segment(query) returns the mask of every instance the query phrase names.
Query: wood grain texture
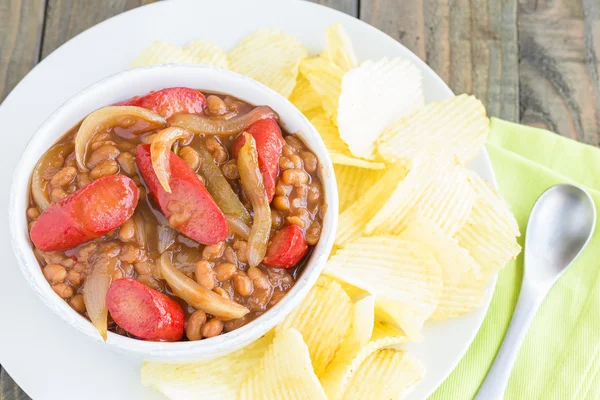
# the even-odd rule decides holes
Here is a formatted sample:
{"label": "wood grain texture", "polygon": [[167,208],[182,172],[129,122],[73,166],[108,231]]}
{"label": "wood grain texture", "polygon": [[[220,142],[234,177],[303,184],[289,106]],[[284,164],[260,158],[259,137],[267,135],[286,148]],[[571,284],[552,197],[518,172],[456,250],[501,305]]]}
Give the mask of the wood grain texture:
{"label": "wood grain texture", "polygon": [[0,368],[0,400],[26,400],[31,399],[12,379],[4,369]]}
{"label": "wood grain texture", "polygon": [[571,0],[551,1],[521,0],[518,26],[520,50],[520,107],[521,121],[526,124],[547,128],[565,136],[594,145],[600,145],[600,96],[598,76],[600,68],[600,2],[596,0]]}
{"label": "wood grain texture", "polygon": [[516,22],[517,18],[517,0],[416,0],[399,2],[395,0],[361,0],[360,15],[362,19],[380,29],[399,41],[428,63],[448,84],[455,93],[473,93],[484,102],[490,115],[499,117],[512,121],[518,121],[518,55]]}
{"label": "wood grain texture", "polygon": [[123,12],[137,7],[155,2],[155,0],[47,0],[46,20],[42,48],[42,58],[44,58],[62,44],[81,32],[111,17],[119,14]]}
{"label": "wood grain texture", "polygon": [[332,8],[358,18],[358,12],[359,0],[306,0],[313,3],[320,4]]}
{"label": "wood grain texture", "polygon": [[38,62],[45,7],[45,0],[0,0],[0,103],[14,87]]}

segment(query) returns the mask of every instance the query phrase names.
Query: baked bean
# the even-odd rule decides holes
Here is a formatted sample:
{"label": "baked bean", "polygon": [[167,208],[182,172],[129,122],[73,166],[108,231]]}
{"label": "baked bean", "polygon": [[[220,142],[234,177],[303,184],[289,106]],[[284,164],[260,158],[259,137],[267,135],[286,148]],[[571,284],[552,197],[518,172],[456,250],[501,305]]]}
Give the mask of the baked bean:
{"label": "baked bean", "polygon": [[207,96],[207,109],[212,115],[219,116],[226,114],[229,111],[227,106],[223,100],[217,96],[213,95]]}
{"label": "baked bean", "polygon": [[273,229],[277,229],[282,226],[283,222],[283,217],[281,213],[279,211],[271,209],[271,215],[272,227]]}
{"label": "baked bean", "polygon": [[232,299],[235,297],[235,290],[231,281],[226,281],[222,283],[221,288],[227,293],[229,298]]}
{"label": "baked bean", "polygon": [[60,264],[63,266],[68,269],[72,267],[75,263],[75,261],[74,259],[69,257],[70,258],[64,258],[66,259],[62,260]]}
{"label": "baked bean", "polygon": [[285,290],[292,286],[294,282],[293,277],[284,269],[272,268],[267,269],[267,275],[269,282],[271,286],[280,288]]}
{"label": "baked bean", "polygon": [[306,208],[307,204],[306,199],[303,197],[294,197],[291,203],[291,208],[294,209],[301,209]]}
{"label": "baked bean", "polygon": [[121,171],[130,176],[136,174],[136,168],[135,159],[131,152],[123,152],[118,155],[117,160],[120,167]]}
{"label": "baked bean", "polygon": [[90,171],[89,176],[94,180],[99,178],[105,176],[113,175],[117,173],[119,169],[117,162],[109,159],[101,162]]}
{"label": "baked bean", "polygon": [[70,184],[72,185],[69,185],[66,191],[70,194],[75,192],[79,188],[74,184]]}
{"label": "baked bean", "polygon": [[82,274],[79,272],[74,270],[70,270],[67,275],[67,281],[72,285],[76,287],[77,287],[81,284],[82,278]]}
{"label": "baked bean", "polygon": [[256,267],[250,267],[247,271],[247,275],[252,281],[254,285],[257,289],[266,290],[270,288],[271,286],[269,282],[268,278],[264,272],[260,268]]}
{"label": "baked bean", "polygon": [[111,140],[104,140],[106,141],[101,141],[95,142],[91,144],[90,149],[93,151],[105,145],[117,146],[116,142],[115,142]]}
{"label": "baked bean", "polygon": [[230,300],[230,297],[227,291],[226,291],[221,287],[218,286],[214,288],[213,291],[214,292],[226,299]]}
{"label": "baked bean", "polygon": [[77,294],[71,298],[69,302],[69,303],[74,310],[82,314],[86,311],[86,308],[83,296],[82,294]]}
{"label": "baked bean", "polygon": [[81,188],[91,182],[91,180],[88,174],[84,172],[80,172],[77,177],[77,183],[79,188]]}
{"label": "baked bean", "polygon": [[74,291],[72,287],[65,283],[61,282],[52,285],[52,288],[61,298],[66,299],[70,298],[74,293]]}
{"label": "baked bean", "polygon": [[245,241],[237,240],[233,243],[233,247],[236,251],[237,257],[240,262],[245,263],[247,262],[247,242]]}
{"label": "baked bean", "polygon": [[319,222],[318,221],[314,221],[310,226],[306,232],[305,238],[308,244],[311,245],[315,245],[318,241],[320,237],[321,231],[321,226]]}
{"label": "baked bean", "polygon": [[287,144],[284,144],[282,148],[282,155],[289,158],[291,156],[295,154],[297,154],[296,153],[295,149]]}
{"label": "baked bean", "polygon": [[290,209],[290,202],[288,197],[284,196],[276,195],[278,196],[275,196],[272,203],[275,208],[281,211],[289,211]]}
{"label": "baked bean", "polygon": [[132,217],[120,226],[118,236],[119,234],[119,239],[125,242],[132,240],[134,238],[135,234],[136,227],[135,226],[135,222]]}
{"label": "baked bean", "polygon": [[120,260],[130,264],[136,262],[141,256],[141,249],[131,244],[127,244],[123,246],[122,247],[120,255]]}
{"label": "baked bean", "polygon": [[265,311],[267,305],[271,298],[273,290],[270,286],[269,289],[256,289],[250,297],[249,295],[246,305],[249,310],[254,311]]}
{"label": "baked bean", "polygon": [[64,165],[64,167],[72,167],[76,168],[77,166],[77,162],[76,160],[75,153],[70,153],[65,160]]}
{"label": "baked bean", "polygon": [[216,318],[212,318],[211,320],[206,323],[202,329],[202,335],[207,338],[213,337],[218,335],[222,333],[223,329],[223,323],[220,319]]}
{"label": "baked bean", "polygon": [[302,151],[301,154],[305,170],[310,173],[314,173],[317,169],[318,163],[318,161],[315,155],[311,152],[307,151]]}
{"label": "baked bean", "polygon": [[216,275],[216,279],[220,282],[226,281],[232,279],[235,274],[237,273],[238,269],[234,264],[230,263],[223,263],[215,266],[214,271]]}
{"label": "baked bean", "polygon": [[67,275],[66,269],[62,265],[56,264],[47,264],[43,269],[43,274],[47,281],[51,283],[56,283],[64,281]]}
{"label": "baked bean", "polygon": [[289,216],[291,217],[287,217],[286,219],[288,223],[296,225],[301,228],[304,228],[306,224],[305,223],[300,217],[296,216]]}
{"label": "baked bean", "polygon": [[133,264],[135,270],[138,275],[148,275],[152,273],[152,268],[151,264],[147,261],[140,261],[142,262],[137,262]]}
{"label": "baked bean", "polygon": [[26,213],[28,218],[32,220],[36,219],[38,218],[40,214],[40,210],[36,207],[32,207],[28,208]]}
{"label": "baked bean", "polygon": [[92,143],[97,143],[106,141],[111,139],[112,136],[110,132],[100,132],[93,136]]}
{"label": "baked bean", "polygon": [[189,146],[185,146],[180,149],[178,154],[188,165],[192,170],[196,170],[200,166],[201,160],[199,153],[193,148]]}
{"label": "baked bean", "polygon": [[230,160],[221,167],[223,175],[224,175],[226,179],[230,180],[234,180],[239,179],[239,173],[236,162],[235,160]]}
{"label": "baked bean", "polygon": [[227,246],[224,252],[224,258],[227,262],[237,266],[239,262],[236,252],[232,247],[228,246]]}
{"label": "baked bean", "polygon": [[240,271],[239,273],[234,276],[233,280],[234,288],[238,294],[244,297],[248,296],[252,293],[254,288],[252,279],[250,279],[248,275]]}
{"label": "baked bean", "polygon": [[279,165],[282,170],[290,169],[295,168],[295,167],[294,163],[287,157],[283,156],[279,159]]}
{"label": "baked bean", "polygon": [[301,158],[301,157],[296,154],[294,154],[289,157],[289,158],[292,163],[293,163],[294,167],[294,168],[299,169],[303,168],[303,162]]}
{"label": "baked bean", "polygon": [[306,185],[302,185],[297,187],[296,187],[293,192],[293,196],[296,197],[300,197],[304,198],[307,196],[308,190],[307,186]]}
{"label": "baked bean", "polygon": [[72,268],[73,271],[80,273],[84,273],[87,271],[87,267],[86,264],[77,262]]}
{"label": "baked bean", "polygon": [[216,138],[212,137],[207,137],[205,140],[205,145],[207,149],[211,154],[217,164],[225,163],[228,157],[227,152]]}
{"label": "baked bean", "polygon": [[285,196],[289,196],[291,193],[293,188],[290,186],[283,184],[283,182],[279,179],[276,184],[275,190],[275,194],[278,195]]}
{"label": "baked bean", "polygon": [[74,167],[66,167],[61,170],[50,180],[50,185],[58,187],[63,187],[69,185],[77,175],[77,169]]}
{"label": "baked bean", "polygon": [[212,264],[210,262],[203,260],[196,262],[195,273],[196,281],[202,286],[209,290],[213,289],[215,285],[215,272],[212,268]]}
{"label": "baked bean", "polygon": [[48,167],[42,172],[41,176],[43,180],[50,181],[53,177],[57,173],[62,169],[62,163],[61,161],[58,167]]}
{"label": "baked bean", "polygon": [[52,203],[57,202],[63,199],[68,195],[65,190],[60,187],[57,187],[52,190],[50,194],[50,198]]}
{"label": "baked bean", "polygon": [[220,242],[214,245],[207,245],[203,250],[202,254],[202,258],[207,259],[213,259],[220,258],[223,254],[226,245],[225,242]]}
{"label": "baked bean", "polygon": [[308,189],[307,200],[309,204],[313,204],[318,202],[320,198],[321,192],[321,190],[318,183],[314,182],[309,185]]}
{"label": "baked bean", "polygon": [[147,144],[151,144],[156,136],[158,135],[156,134],[150,134],[148,135],[142,136],[141,139],[142,143]]}
{"label": "baked bean", "polygon": [[207,317],[205,312],[201,310],[197,310],[192,313],[188,319],[187,324],[185,330],[187,338],[191,341],[195,341],[203,338],[202,331],[206,323]]}
{"label": "baked bean", "polygon": [[102,162],[109,160],[115,160],[118,156],[120,154],[120,150],[116,147],[116,143],[114,144],[104,144],[100,146],[95,150],[92,153],[88,158],[87,163],[90,168],[94,168]]}
{"label": "baked bean", "polygon": [[304,148],[304,146],[300,139],[299,140],[296,136],[290,135],[289,135],[284,138],[287,144],[292,147],[296,150],[300,150]]}
{"label": "baked bean", "polygon": [[28,230],[31,231],[34,225],[35,221],[30,221],[28,224]]}
{"label": "baked bean", "polygon": [[308,183],[309,177],[306,172],[300,169],[290,169],[282,172],[281,178],[284,184],[298,187],[307,183]]}

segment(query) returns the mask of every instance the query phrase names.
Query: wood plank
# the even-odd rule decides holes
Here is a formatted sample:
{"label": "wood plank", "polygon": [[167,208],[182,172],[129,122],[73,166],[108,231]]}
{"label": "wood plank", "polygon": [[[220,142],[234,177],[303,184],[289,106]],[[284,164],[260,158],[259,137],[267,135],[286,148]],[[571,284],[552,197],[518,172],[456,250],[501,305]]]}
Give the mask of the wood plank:
{"label": "wood plank", "polygon": [[155,2],[157,0],[104,0],[101,2],[97,0],[47,0],[46,21],[44,33],[44,38],[42,46],[42,58],[44,58],[62,44],[81,32],[111,17],[119,14],[125,11],[147,4]]}
{"label": "wood plank", "polygon": [[547,128],[565,136],[594,145],[600,145],[600,95],[598,77],[600,66],[600,3],[596,0],[558,0],[551,2],[546,1],[522,0],[519,19],[521,115],[522,123]]}
{"label": "wood plank", "polygon": [[0,5],[0,51],[0,103],[19,81],[34,67],[38,60],[43,24],[45,0],[1,0]]}
{"label": "wood plank", "polygon": [[31,398],[22,390],[19,387],[12,379],[4,369],[0,368],[0,400],[27,400]]}
{"label": "wood plank", "polygon": [[360,5],[360,18],[382,30],[403,44],[430,65],[445,81],[455,93],[473,93],[486,104],[489,114],[513,121],[518,121],[518,58],[516,17],[517,13],[517,0],[408,0],[400,2],[393,0],[361,0]]}
{"label": "wood plank", "polygon": [[358,18],[358,8],[359,0],[306,0],[308,1],[326,6],[332,8]]}

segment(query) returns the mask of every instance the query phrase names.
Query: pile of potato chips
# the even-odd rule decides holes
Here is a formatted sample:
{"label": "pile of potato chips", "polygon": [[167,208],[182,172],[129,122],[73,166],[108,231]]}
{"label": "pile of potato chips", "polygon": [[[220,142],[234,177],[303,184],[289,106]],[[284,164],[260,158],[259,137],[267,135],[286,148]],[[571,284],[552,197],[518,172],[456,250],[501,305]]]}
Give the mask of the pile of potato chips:
{"label": "pile of potato chips", "polygon": [[392,57],[358,63],[350,39],[339,23],[326,29],[326,47],[320,55],[311,58],[297,39],[279,31],[264,28],[245,38],[227,54],[212,43],[197,40],[184,47],[156,42],[144,51],[132,66],[173,62],[206,64],[229,69],[256,79],[288,98],[312,123],[320,133],[334,163],[340,198],[340,215],[334,249],[322,275],[303,303],[270,333],[242,350],[209,362],[181,365],[166,365],[149,361],[142,369],[142,381],[174,399],[200,398],[207,399],[401,399],[426,373],[421,363],[397,345],[420,340],[423,324],[430,319],[441,320],[460,316],[480,306],[489,279],[520,252],[518,226],[506,203],[494,189],[466,167],[486,142],[489,124],[483,104],[472,96],[462,95],[425,105],[420,70],[408,60]]}

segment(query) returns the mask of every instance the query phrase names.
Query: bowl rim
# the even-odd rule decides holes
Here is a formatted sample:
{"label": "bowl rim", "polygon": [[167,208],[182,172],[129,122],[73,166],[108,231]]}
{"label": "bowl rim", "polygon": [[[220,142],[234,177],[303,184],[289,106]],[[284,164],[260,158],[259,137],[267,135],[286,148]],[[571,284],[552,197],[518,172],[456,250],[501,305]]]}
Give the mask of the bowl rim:
{"label": "bowl rim", "polygon": [[[226,70],[210,66],[182,64],[162,64],[127,70],[110,75],[90,85],[71,97],[60,106],[36,129],[22,153],[12,178],[8,213],[11,236],[11,243],[21,271],[34,291],[49,308],[68,324],[92,339],[101,342],[101,337],[88,319],[78,313],[53,291],[43,276],[40,265],[35,256],[29,237],[25,213],[28,199],[30,177],[33,167],[29,167],[33,160],[34,166],[39,158],[52,144],[44,145],[43,140],[53,143],[67,131],[59,127],[61,123],[72,126],[79,122],[71,116],[92,103],[110,87],[116,87],[118,92],[136,92],[139,96],[156,89],[134,89],[144,79],[149,82],[151,78],[169,81],[193,77],[200,80],[212,77],[240,88],[239,93],[231,90],[220,91],[247,101],[248,96],[239,96],[244,91],[270,100],[267,105],[273,107],[280,116],[280,124],[290,120],[301,129],[290,133],[298,133],[309,148],[317,155],[320,165],[320,177],[324,188],[327,207],[323,220],[323,234],[315,247],[301,275],[292,288],[281,301],[267,312],[244,326],[219,336],[198,341],[160,342],[144,341],[108,332],[106,343],[112,348],[144,358],[170,362],[179,362],[214,358],[237,350],[257,339],[274,327],[302,301],[317,280],[333,247],[338,217],[338,192],[332,162],[320,135],[304,115],[284,97],[268,87],[248,77]],[[94,110],[110,104],[91,105],[92,110],[84,114],[82,118]],[[185,86],[158,83],[157,88]]]}

